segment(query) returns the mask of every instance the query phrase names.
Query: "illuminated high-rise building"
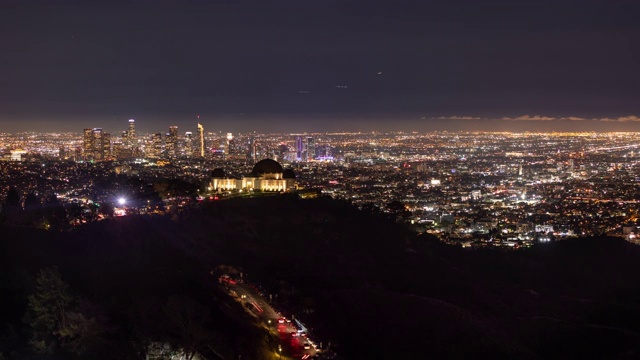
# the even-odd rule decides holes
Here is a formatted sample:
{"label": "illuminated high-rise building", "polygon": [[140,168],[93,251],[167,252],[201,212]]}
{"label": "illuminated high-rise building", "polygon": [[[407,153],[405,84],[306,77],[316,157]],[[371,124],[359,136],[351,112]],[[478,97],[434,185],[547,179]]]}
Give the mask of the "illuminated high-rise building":
{"label": "illuminated high-rise building", "polygon": [[83,151],[85,160],[103,160],[111,156],[111,137],[109,133],[105,133],[101,128],[95,128],[91,129],[83,129]]}
{"label": "illuminated high-rise building", "polygon": [[135,146],[137,141],[136,141],[135,120],[133,119],[129,119],[128,123],[127,138],[128,142],[127,140],[129,146],[133,147]]}
{"label": "illuminated high-rise building", "polygon": [[166,136],[165,143],[165,152],[169,158],[175,158],[178,153],[178,126],[170,126],[169,131]]}
{"label": "illuminated high-rise building", "polygon": [[133,155],[130,147],[121,141],[116,141],[112,143],[112,154],[118,159],[127,159],[132,157]]}
{"label": "illuminated high-rise building", "polygon": [[316,155],[316,150],[315,139],[312,137],[307,137],[306,142],[306,162],[311,161],[315,159]]}
{"label": "illuminated high-rise building", "polygon": [[255,141],[253,136],[250,136],[248,141],[247,160],[249,163],[254,164],[256,160],[256,150]]}
{"label": "illuminated high-rise building", "polygon": [[111,157],[112,153],[111,148],[111,134],[109,133],[103,133],[102,146],[101,148],[102,152],[102,157],[103,159],[107,159]]}
{"label": "illuminated high-rise building", "polygon": [[[204,157],[205,155],[205,151],[204,132],[204,128],[198,121],[198,127],[199,147],[199,153],[200,157]],[[199,115],[198,118],[199,120]]]}
{"label": "illuminated high-rise building", "polygon": [[102,128],[92,128],[92,158],[95,160],[103,160],[104,158],[103,144],[104,140]]}
{"label": "illuminated high-rise building", "polygon": [[301,161],[303,157],[302,157],[304,150],[304,145],[303,140],[301,136],[297,136],[296,139],[296,160]]}
{"label": "illuminated high-rise building", "polygon": [[227,133],[226,138],[224,153],[225,153],[225,156],[228,160],[235,152],[235,142],[234,137],[232,133]]}
{"label": "illuminated high-rise building", "polygon": [[186,132],[185,134],[184,147],[184,152],[187,157],[192,157],[193,155],[193,136],[192,132]]}
{"label": "illuminated high-rise building", "polygon": [[167,158],[169,158],[169,149],[167,145],[167,140],[169,136],[169,132],[165,132],[164,135],[163,150],[162,157]]}
{"label": "illuminated high-rise building", "polygon": [[163,150],[162,137],[162,133],[156,133],[152,135],[152,141],[151,146],[148,152],[147,157],[152,158],[160,158],[162,154]]}
{"label": "illuminated high-rise building", "polygon": [[83,131],[83,148],[82,148],[84,156],[85,159],[88,160],[93,158],[93,133],[92,129],[86,128]]}

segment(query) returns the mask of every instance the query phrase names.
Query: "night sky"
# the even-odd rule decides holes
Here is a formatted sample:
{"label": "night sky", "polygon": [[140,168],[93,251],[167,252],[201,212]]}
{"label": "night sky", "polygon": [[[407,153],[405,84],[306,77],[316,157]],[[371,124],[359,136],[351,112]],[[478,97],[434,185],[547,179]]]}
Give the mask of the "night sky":
{"label": "night sky", "polygon": [[79,131],[84,127],[102,127],[113,131],[125,129],[128,118],[135,118],[141,131],[164,131],[169,124],[178,124],[181,131],[195,130],[196,113],[209,131],[440,130],[564,130],[579,129],[640,131],[640,85],[640,1],[590,0],[420,1],[342,1],[320,0],[271,1],[224,0],[192,1],[52,1],[0,0],[0,131],[46,130]]}

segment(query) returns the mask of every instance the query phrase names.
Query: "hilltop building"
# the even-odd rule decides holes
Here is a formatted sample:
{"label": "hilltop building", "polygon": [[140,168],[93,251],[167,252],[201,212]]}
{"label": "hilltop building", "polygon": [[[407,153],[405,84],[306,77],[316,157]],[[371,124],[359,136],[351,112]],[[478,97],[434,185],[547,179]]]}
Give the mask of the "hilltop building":
{"label": "hilltop building", "polygon": [[214,192],[218,192],[236,190],[255,190],[271,192],[285,192],[295,189],[295,173],[290,169],[284,170],[280,164],[276,161],[271,159],[264,159],[255,164],[252,172],[238,179],[226,176],[224,169],[218,168],[212,171],[210,186]]}

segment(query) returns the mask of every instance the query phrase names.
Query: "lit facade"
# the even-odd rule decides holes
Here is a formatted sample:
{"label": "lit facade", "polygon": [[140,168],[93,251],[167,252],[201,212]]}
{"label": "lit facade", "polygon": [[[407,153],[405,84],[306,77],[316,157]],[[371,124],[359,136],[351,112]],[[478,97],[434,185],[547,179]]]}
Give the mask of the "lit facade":
{"label": "lit facade", "polygon": [[130,118],[128,122],[127,139],[128,145],[133,148],[136,144],[136,137],[135,124],[135,120]]}
{"label": "lit facade", "polygon": [[165,150],[168,158],[172,158],[176,157],[178,153],[178,126],[170,126],[169,131],[166,135]]}
{"label": "lit facade", "polygon": [[204,157],[205,156],[205,152],[204,133],[204,127],[199,123],[198,122],[197,129],[198,127],[199,147],[199,155],[200,157]]}
{"label": "lit facade", "polygon": [[104,133],[101,128],[95,128],[91,129],[83,129],[83,148],[85,160],[103,160],[111,156],[111,138],[109,133]]}
{"label": "lit facade", "polygon": [[152,135],[151,146],[149,150],[147,152],[147,157],[152,158],[156,158],[154,159],[160,158],[163,150],[162,135],[162,133],[156,133]]}
{"label": "lit facade", "polygon": [[291,169],[283,170],[281,165],[277,162],[271,159],[265,159],[258,162],[254,167],[252,172],[239,179],[227,177],[222,169],[217,169],[213,171],[210,184],[211,189],[216,192],[239,190],[261,191],[272,192],[283,192],[290,191],[295,189],[295,175]]}
{"label": "lit facade", "polygon": [[192,132],[187,132],[185,133],[184,144],[184,152],[185,156],[190,157],[193,155],[193,136]]}

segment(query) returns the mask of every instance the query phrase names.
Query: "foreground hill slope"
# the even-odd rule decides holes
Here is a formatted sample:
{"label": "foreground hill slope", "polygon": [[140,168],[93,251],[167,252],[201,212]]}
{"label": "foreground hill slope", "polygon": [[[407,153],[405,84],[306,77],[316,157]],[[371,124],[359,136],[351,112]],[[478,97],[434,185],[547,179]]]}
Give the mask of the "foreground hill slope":
{"label": "foreground hill slope", "polygon": [[[208,272],[224,264],[238,268],[249,281],[262,284],[281,308],[294,312],[314,327],[313,332],[347,358],[402,359],[491,357],[496,358],[640,358],[640,248],[618,239],[578,239],[554,243],[519,252],[465,251],[444,245],[427,236],[417,236],[383,216],[364,213],[344,203],[325,199],[303,200],[288,196],[210,202],[176,217],[128,217],[94,223],[68,234],[35,233],[11,228],[12,236],[1,241],[7,274],[22,270],[31,276],[40,268],[55,264],[74,289],[104,306],[108,313],[133,300],[155,296],[163,301],[173,293],[186,294],[209,306],[220,349],[233,356],[241,350],[234,344],[253,331],[244,324],[242,318],[225,311],[224,295],[216,292]],[[13,307],[22,307],[18,287],[11,285]],[[122,329],[117,329],[107,339],[123,341]],[[268,341],[255,334],[248,337],[267,348]],[[124,316],[116,318],[121,325],[133,320]],[[8,324],[14,324],[17,317],[5,314]]]}

